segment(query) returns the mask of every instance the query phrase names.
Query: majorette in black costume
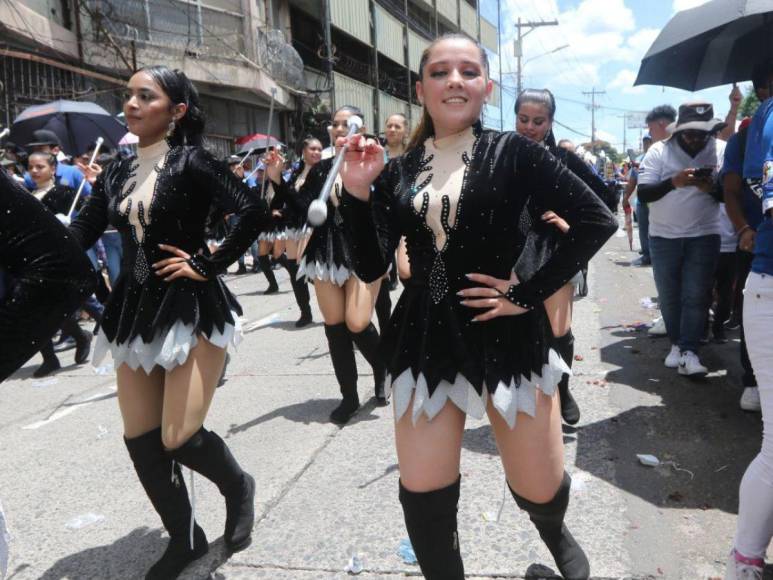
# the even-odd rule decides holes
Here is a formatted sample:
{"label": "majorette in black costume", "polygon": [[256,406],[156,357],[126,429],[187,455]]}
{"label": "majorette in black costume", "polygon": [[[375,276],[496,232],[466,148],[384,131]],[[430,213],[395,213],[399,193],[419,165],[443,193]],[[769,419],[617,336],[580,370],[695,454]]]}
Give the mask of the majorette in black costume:
{"label": "majorette in black costume", "polygon": [[7,295],[0,303],[0,383],[9,376],[39,349],[93,290],[96,284],[94,272],[83,250],[52,213],[48,210],[26,190],[15,182],[4,170],[0,170],[0,267],[12,281]]}
{"label": "majorette in black costume", "polygon": [[[201,147],[185,146],[170,147],[165,140],[139,150],[137,158],[112,163],[98,179],[89,201],[70,228],[84,247],[91,247],[110,223],[120,232],[124,250],[121,272],[106,305],[94,358],[97,365],[106,351],[110,351],[117,366],[125,362],[134,370],[140,367],[149,373],[156,364],[168,370],[184,362],[200,335],[221,348],[237,344],[240,339],[240,306],[219,276],[245,251],[268,221],[268,212],[264,204],[221,163]],[[175,246],[191,255],[190,265],[208,281],[199,282],[186,278],[165,282],[151,271],[151,264],[170,256],[158,247],[160,243]],[[216,252],[210,255],[205,242],[205,225],[212,204],[240,217]]]}
{"label": "majorette in black costume", "polygon": [[[313,280],[317,279],[330,282],[341,286],[354,274],[351,253],[343,230],[343,217],[340,212],[341,200],[341,181],[338,175],[330,196],[327,201],[327,219],[323,224],[314,228],[298,267],[298,275]],[[310,204],[318,195],[333,163],[333,159],[329,158],[321,161],[311,168],[300,186],[292,192],[287,185],[282,190],[282,200],[292,208],[296,215],[306,216]]]}
{"label": "majorette in black costume", "polygon": [[[136,374],[118,374],[119,394],[133,388],[133,381],[144,381],[161,366],[169,374],[185,363],[200,339],[222,349],[239,341],[241,307],[219,277],[245,251],[269,220],[266,204],[200,145],[170,145],[164,139],[139,149],[137,158],[112,164],[99,177],[88,202],[70,229],[84,248],[94,243],[110,222],[121,234],[124,252],[121,273],[107,302],[94,359],[110,350],[117,367],[125,362]],[[209,543],[203,530],[196,522],[180,468],[182,464],[213,482],[225,499],[226,515],[224,543],[231,553],[249,546],[254,520],[254,479],[242,469],[221,437],[202,426],[190,435],[180,426],[163,418],[161,426],[123,437],[136,473],[171,538],[163,555],[149,570],[145,580],[165,580],[177,577],[186,565],[207,553]],[[241,218],[212,255],[206,246],[206,223],[214,207]],[[185,276],[166,281],[152,268],[170,258],[170,245],[191,256],[184,260],[204,281]],[[138,86],[157,78],[173,78],[179,84],[190,87],[182,72],[152,69],[150,74],[140,70]],[[167,414],[139,394],[134,404],[146,404],[149,413]],[[190,383],[203,380],[216,369],[202,366],[200,373],[189,378]],[[178,97],[191,107],[196,103],[195,89],[187,88],[188,93]],[[133,94],[124,109],[140,108]],[[187,438],[181,442],[169,433],[183,432]],[[124,416],[124,426],[139,427]],[[212,383],[201,387],[202,391],[215,387]],[[172,413],[185,413],[185,409],[175,408]]]}
{"label": "majorette in black costume", "polygon": [[[550,347],[552,336],[541,302],[572,278],[618,227],[610,213],[579,179],[541,147],[515,134],[483,131],[478,124],[464,133],[422,145],[391,161],[374,186],[370,205],[344,194],[344,208],[356,272],[365,281],[376,280],[385,273],[401,235],[405,235],[412,274],[381,339],[387,362],[397,419],[406,412],[413,394],[412,415],[415,421],[422,412],[432,418],[450,398],[463,412],[482,418],[488,398],[511,427],[519,411],[534,414],[537,387],[550,396],[562,374],[569,368]],[[506,297],[531,312],[480,323],[470,322],[475,314],[458,302],[457,291],[473,286],[465,275],[470,272],[480,272],[506,280],[526,241],[518,220],[523,208],[530,208],[537,221],[547,208],[562,214],[571,225],[571,231],[557,245],[548,264],[523,283],[511,287]]]}

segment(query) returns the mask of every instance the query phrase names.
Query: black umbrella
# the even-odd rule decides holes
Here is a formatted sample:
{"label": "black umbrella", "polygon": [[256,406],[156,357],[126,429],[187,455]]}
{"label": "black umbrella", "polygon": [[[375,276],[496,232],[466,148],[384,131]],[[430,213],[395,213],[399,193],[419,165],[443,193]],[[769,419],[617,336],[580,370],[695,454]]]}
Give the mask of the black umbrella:
{"label": "black umbrella", "polygon": [[662,85],[693,91],[750,79],[755,64],[773,57],[773,0],[713,0],[703,5],[677,13],[665,26],[643,59],[634,85]]}
{"label": "black umbrella", "polygon": [[59,138],[63,151],[70,156],[76,156],[86,152],[90,145],[94,143],[99,136],[103,137],[105,144],[116,149],[120,141],[127,132],[127,127],[96,103],[61,100],[25,109],[15,120],[11,128],[10,140],[22,145],[33,141],[33,132],[40,129],[46,129],[54,132]]}

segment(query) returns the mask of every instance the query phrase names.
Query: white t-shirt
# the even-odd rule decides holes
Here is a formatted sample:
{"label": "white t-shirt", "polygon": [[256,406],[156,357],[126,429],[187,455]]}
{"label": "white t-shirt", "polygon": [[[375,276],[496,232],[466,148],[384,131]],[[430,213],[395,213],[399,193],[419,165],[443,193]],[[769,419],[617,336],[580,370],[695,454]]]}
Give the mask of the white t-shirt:
{"label": "white t-shirt", "polygon": [[[720,234],[719,205],[710,195],[693,186],[673,189],[658,201],[649,203],[649,235],[671,239]],[[704,149],[695,157],[691,157],[680,147],[675,137],[652,145],[646,154],[640,166],[638,177],[638,184],[657,184],[688,168],[712,167],[716,176],[723,163],[725,142],[711,138]]]}
{"label": "white t-shirt", "polygon": [[723,253],[732,253],[736,252],[738,244],[738,237],[736,233],[735,228],[732,223],[727,214],[725,204],[721,202],[720,207],[720,218],[719,216],[720,226],[721,243],[720,252]]}

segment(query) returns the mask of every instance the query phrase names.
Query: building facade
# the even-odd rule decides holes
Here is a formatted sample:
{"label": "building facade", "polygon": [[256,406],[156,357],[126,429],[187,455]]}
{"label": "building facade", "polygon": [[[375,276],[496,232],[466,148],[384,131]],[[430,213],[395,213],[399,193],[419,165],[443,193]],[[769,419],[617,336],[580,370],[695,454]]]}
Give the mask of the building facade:
{"label": "building facade", "polygon": [[[490,17],[491,9],[482,14],[478,0],[288,0],[290,23],[290,36],[305,65],[306,92],[324,110],[328,111],[345,104],[355,105],[363,110],[365,124],[371,133],[381,133],[388,115],[399,112],[407,116],[412,127],[418,123],[422,112],[414,91],[421,54],[432,39],[446,32],[462,32],[479,41],[486,50],[495,72],[499,70],[499,25]],[[501,125],[501,94],[498,80],[495,76],[495,89],[484,114],[484,125],[499,129]],[[497,0],[488,0],[489,8],[498,4]]]}
{"label": "building facade", "polygon": [[276,116],[272,133],[284,138],[292,132],[291,124],[303,86],[303,66],[297,53],[285,39],[280,30],[282,3],[275,0],[4,0],[0,5],[0,124],[7,125],[27,106],[57,99],[94,100],[114,114],[120,112],[123,88],[131,73],[142,66],[161,64],[182,70],[197,84],[208,120],[207,126],[209,146],[221,154],[232,152],[234,138],[266,130],[271,94],[275,99]]}

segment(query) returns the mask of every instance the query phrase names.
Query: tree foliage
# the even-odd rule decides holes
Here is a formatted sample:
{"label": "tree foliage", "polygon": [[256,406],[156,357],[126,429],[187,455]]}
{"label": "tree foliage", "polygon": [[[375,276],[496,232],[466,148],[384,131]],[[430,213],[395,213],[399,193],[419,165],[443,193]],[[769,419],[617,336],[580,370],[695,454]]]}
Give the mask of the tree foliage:
{"label": "tree foliage", "polygon": [[739,114],[741,118],[753,116],[758,107],[760,102],[755,93],[753,87],[749,87],[747,90],[739,108]]}

